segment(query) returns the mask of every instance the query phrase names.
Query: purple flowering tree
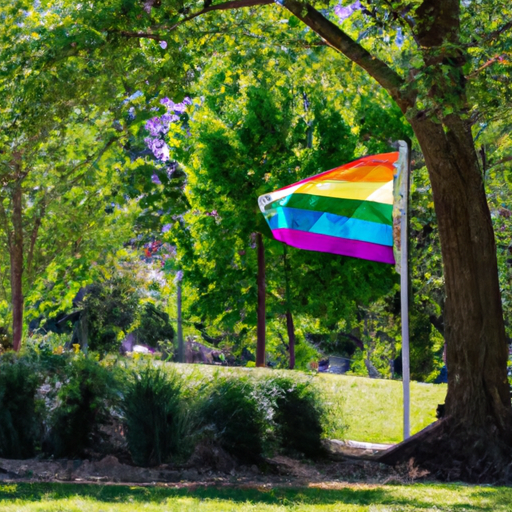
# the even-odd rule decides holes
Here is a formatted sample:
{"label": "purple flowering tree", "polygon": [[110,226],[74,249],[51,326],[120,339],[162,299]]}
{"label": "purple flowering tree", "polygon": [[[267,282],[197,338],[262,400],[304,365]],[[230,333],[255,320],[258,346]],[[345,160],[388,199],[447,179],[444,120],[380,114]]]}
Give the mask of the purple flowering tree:
{"label": "purple flowering tree", "polygon": [[160,116],[156,116],[148,120],[145,125],[145,129],[149,132],[149,136],[144,139],[146,145],[152,152],[155,158],[162,162],[166,162],[170,160],[170,149],[164,138],[168,134],[171,124],[180,122],[180,115],[186,112],[187,106],[192,104],[190,97],[185,97],[182,102],[176,103],[166,97],[159,101],[165,107],[166,112]]}

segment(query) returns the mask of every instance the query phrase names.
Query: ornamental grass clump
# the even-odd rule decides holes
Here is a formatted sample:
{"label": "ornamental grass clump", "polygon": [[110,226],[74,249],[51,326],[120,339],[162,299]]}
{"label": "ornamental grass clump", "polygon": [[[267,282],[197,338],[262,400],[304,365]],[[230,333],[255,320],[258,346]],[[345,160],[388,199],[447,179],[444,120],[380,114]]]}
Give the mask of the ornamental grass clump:
{"label": "ornamental grass clump", "polygon": [[56,405],[50,415],[47,451],[56,457],[75,457],[82,456],[86,450],[96,448],[101,438],[100,431],[100,426],[109,422],[111,410],[119,399],[119,386],[114,366],[105,366],[93,358],[81,354],[76,357],[70,358],[63,369],[63,380],[57,392]]}
{"label": "ornamental grass clump", "polygon": [[183,397],[183,388],[179,375],[174,372],[168,374],[162,370],[148,366],[141,371],[136,371],[126,386],[122,407],[129,451],[135,464],[142,466],[154,466],[169,461],[172,456],[181,454],[187,449],[188,444],[186,440],[190,415],[186,409]]}
{"label": "ornamental grass clump", "polygon": [[256,462],[260,460],[263,452],[263,442],[265,431],[265,418],[264,411],[259,402],[257,390],[252,382],[246,378],[226,378],[216,377],[212,383],[206,398],[203,402],[200,409],[200,416],[205,432],[210,432],[214,439],[229,453],[237,458],[242,462]]}
{"label": "ornamental grass clump", "polygon": [[299,382],[286,377],[269,378],[263,385],[264,393],[272,404],[273,414],[272,418],[277,444],[284,453],[302,454],[310,458],[318,458],[324,454],[321,441],[323,433],[322,421],[325,414],[325,408],[321,394],[310,382]]}
{"label": "ornamental grass clump", "polygon": [[20,357],[10,353],[0,357],[0,457],[4,458],[21,459],[28,458],[33,456],[40,441],[41,431],[41,420],[37,405],[36,394],[39,383],[39,375],[34,362],[29,358]]}

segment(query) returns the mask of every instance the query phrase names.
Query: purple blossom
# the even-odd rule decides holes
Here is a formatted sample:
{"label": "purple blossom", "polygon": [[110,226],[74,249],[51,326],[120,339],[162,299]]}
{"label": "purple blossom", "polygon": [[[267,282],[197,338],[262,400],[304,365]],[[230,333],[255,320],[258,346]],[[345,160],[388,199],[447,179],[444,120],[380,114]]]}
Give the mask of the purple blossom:
{"label": "purple blossom", "polygon": [[183,278],[183,272],[184,271],[180,270],[176,272],[176,276],[175,277],[174,282],[177,283],[181,282]]}
{"label": "purple blossom", "polygon": [[153,173],[151,179],[151,180],[154,184],[158,184],[160,185],[162,184],[157,174],[155,173]]}
{"label": "purple blossom", "polygon": [[168,112],[172,112],[176,114],[183,114],[186,110],[186,106],[192,103],[190,97],[185,97],[181,103],[175,103],[167,97],[165,97],[159,102],[165,106]]}
{"label": "purple blossom", "polygon": [[158,160],[165,161],[169,161],[169,148],[163,140],[155,138],[148,137],[144,139],[147,147],[152,151],[154,155]]}
{"label": "purple blossom", "polygon": [[168,111],[172,111],[174,106],[175,105],[173,101],[167,97],[166,97],[162,99],[161,98],[160,103],[165,106]]}
{"label": "purple blossom", "polygon": [[167,47],[167,42],[163,40],[159,42],[160,47],[165,50]]}
{"label": "purple blossom", "polygon": [[[160,117],[154,117],[148,120],[145,125],[146,130],[150,133],[151,137],[147,137],[145,140],[146,145],[153,153],[156,158],[162,161],[168,161],[170,157],[169,148],[165,142],[160,138],[160,134],[164,135],[168,133],[171,124],[180,120],[179,114],[186,112],[186,107],[192,103],[190,97],[185,97],[181,103],[174,103],[169,97],[165,97],[160,100],[161,104],[165,106],[167,112]],[[154,107],[150,110],[158,110],[158,107]],[[167,173],[174,171],[174,168]],[[187,137],[189,133],[187,129]]]}
{"label": "purple blossom", "polygon": [[164,133],[164,126],[160,118],[156,117],[154,117],[146,122],[145,128],[149,131],[151,136],[153,137],[157,137],[159,133]]}
{"label": "purple blossom", "polygon": [[400,48],[403,46],[404,40],[402,29],[401,27],[398,27],[395,40],[395,43],[398,48]]}
{"label": "purple blossom", "polygon": [[360,0],[356,0],[355,2],[349,5],[344,7],[340,2],[334,9],[335,14],[336,14],[341,22],[349,18],[355,11],[363,9],[361,5]]}
{"label": "purple blossom", "polygon": [[174,109],[173,109],[176,114],[181,114],[185,112],[186,110],[186,105],[182,103],[178,103],[174,105]]}
{"label": "purple blossom", "polygon": [[161,232],[163,233],[167,232],[172,228],[172,224],[168,224],[170,223],[166,224],[162,227]]}

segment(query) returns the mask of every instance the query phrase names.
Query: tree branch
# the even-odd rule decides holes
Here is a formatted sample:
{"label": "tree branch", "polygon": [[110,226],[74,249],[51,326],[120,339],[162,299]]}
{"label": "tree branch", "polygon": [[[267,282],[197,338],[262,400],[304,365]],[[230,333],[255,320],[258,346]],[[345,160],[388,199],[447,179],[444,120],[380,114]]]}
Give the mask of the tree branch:
{"label": "tree branch", "polygon": [[212,11],[221,11],[242,8],[273,4],[275,2],[272,0],[231,0],[233,1],[224,2],[219,4],[213,5],[208,6],[203,9],[184,18],[172,26],[166,29],[170,31],[175,29],[179,26],[197,17]]}
{"label": "tree branch", "polygon": [[510,155],[505,157],[504,157],[497,161],[498,162],[493,163],[493,165],[488,168],[487,167],[487,172],[506,163],[511,162],[512,162],[512,155]]}
{"label": "tree branch", "polygon": [[[234,0],[208,6],[188,16],[187,16],[171,26],[164,26],[158,27],[159,30],[172,31],[185,23],[194,19],[204,14],[214,11],[222,11],[264,5],[269,5],[274,3],[273,0]],[[118,33],[124,37],[143,38],[152,39],[158,41],[165,40],[165,36],[153,33],[141,32],[134,32],[122,31]]]}
{"label": "tree branch", "polygon": [[473,79],[473,78],[477,77],[479,73],[494,63],[503,59],[503,55],[498,55],[488,60],[488,61],[468,75],[466,77],[467,80]]}
{"label": "tree branch", "polygon": [[308,26],[332,47],[343,54],[366,71],[381,85],[387,90],[403,110],[412,105],[413,101],[405,97],[401,89],[405,84],[405,80],[396,72],[384,62],[372,55],[365,49],[351,38],[336,25],[330,21],[310,5],[296,0],[284,0],[283,6]]}
{"label": "tree branch", "polygon": [[[61,180],[70,178],[75,172],[81,168],[89,165],[89,164],[93,165],[98,162],[108,149],[116,142],[122,138],[119,136],[113,136],[106,142],[104,146],[99,149],[98,152],[91,155],[84,160],[80,162],[73,167],[66,173],[61,175],[60,178]],[[70,185],[75,183],[83,174],[83,173],[74,177],[73,180],[68,184]]]}
{"label": "tree branch", "polygon": [[467,45],[467,47],[478,47],[482,45],[482,43],[487,43],[492,41],[497,38],[505,32],[512,29],[512,21],[508,21],[510,22],[505,23],[502,27],[491,32],[486,35],[479,40],[473,39],[470,44]]}

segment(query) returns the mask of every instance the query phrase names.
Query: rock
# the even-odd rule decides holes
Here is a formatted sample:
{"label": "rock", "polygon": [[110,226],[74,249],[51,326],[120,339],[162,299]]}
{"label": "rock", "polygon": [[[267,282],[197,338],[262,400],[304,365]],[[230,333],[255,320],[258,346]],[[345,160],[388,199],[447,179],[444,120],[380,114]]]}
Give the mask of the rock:
{"label": "rock", "polygon": [[102,459],[98,462],[95,463],[96,468],[103,470],[110,470],[120,465],[119,461],[115,456],[111,455],[108,455]]}
{"label": "rock", "polygon": [[258,467],[254,464],[250,466],[250,471],[254,474],[260,474],[260,471]]}
{"label": "rock", "polygon": [[191,470],[184,470],[181,474],[182,479],[187,480],[193,481],[197,480],[199,475],[198,471],[194,469],[189,469]]}
{"label": "rock", "polygon": [[209,470],[218,471],[228,474],[235,469],[237,465],[233,457],[226,452],[222,447],[215,445],[211,442],[206,441],[198,444],[186,465],[189,468],[195,468],[201,472],[205,472]]}

